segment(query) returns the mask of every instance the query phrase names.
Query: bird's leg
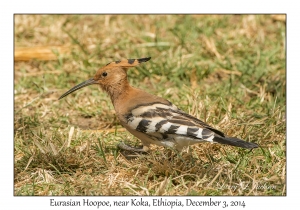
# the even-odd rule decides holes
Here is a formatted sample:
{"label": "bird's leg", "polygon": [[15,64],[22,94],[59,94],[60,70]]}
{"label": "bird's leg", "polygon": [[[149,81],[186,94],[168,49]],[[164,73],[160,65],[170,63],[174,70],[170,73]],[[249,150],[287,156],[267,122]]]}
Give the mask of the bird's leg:
{"label": "bird's leg", "polygon": [[142,153],[147,153],[149,151],[149,147],[145,145],[144,145],[141,147],[132,147],[128,145],[127,145],[123,142],[122,142],[118,144],[118,147],[122,150],[133,152]]}

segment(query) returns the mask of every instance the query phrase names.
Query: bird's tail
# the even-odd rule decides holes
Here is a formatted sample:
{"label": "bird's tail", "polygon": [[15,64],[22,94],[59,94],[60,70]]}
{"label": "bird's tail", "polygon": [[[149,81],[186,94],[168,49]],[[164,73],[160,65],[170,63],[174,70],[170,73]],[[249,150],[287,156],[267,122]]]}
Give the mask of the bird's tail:
{"label": "bird's tail", "polygon": [[259,145],[255,143],[249,142],[247,142],[238,138],[232,137],[225,137],[215,136],[213,140],[214,141],[221,144],[225,144],[238,147],[249,149],[251,149],[259,147]]}

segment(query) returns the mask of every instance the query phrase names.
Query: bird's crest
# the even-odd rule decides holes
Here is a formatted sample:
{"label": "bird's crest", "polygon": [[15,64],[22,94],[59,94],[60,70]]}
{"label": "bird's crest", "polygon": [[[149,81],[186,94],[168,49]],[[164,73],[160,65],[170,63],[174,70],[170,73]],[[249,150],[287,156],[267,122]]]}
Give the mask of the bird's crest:
{"label": "bird's crest", "polygon": [[136,66],[143,62],[146,62],[150,60],[152,58],[150,57],[145,57],[147,58],[131,59],[126,59],[112,62],[108,63],[105,67],[117,67],[128,68]]}

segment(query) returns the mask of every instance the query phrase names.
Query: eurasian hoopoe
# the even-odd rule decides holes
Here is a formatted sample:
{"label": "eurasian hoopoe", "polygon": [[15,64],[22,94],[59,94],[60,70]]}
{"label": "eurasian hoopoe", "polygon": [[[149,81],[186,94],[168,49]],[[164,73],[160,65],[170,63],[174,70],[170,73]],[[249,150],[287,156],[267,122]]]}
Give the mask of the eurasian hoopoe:
{"label": "eurasian hoopoe", "polygon": [[258,147],[256,143],[247,142],[243,140],[233,137],[229,137],[220,131],[210,126],[198,119],[182,111],[166,99],[150,94],[140,89],[135,88],[130,85],[127,79],[127,72],[128,68],[133,67],[143,62],[149,61],[152,58],[129,59],[112,62],[101,68],[97,71],[94,77],[84,82],[77,85],[58,98],[61,99],[71,93],[88,85],[97,84],[108,93],[114,106],[117,115],[122,125],[132,134],[142,141],[143,148],[136,148],[128,146],[123,143],[119,145],[121,149],[140,152],[148,152],[150,144],[171,147],[181,151],[183,147],[202,142],[204,141],[225,144],[250,149]]}

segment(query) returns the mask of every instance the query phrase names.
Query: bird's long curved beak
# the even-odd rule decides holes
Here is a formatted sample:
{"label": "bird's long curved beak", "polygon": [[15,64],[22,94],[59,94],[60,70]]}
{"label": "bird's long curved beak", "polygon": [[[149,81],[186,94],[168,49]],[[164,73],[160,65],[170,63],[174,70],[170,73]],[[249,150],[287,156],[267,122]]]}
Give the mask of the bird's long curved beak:
{"label": "bird's long curved beak", "polygon": [[98,83],[92,78],[90,79],[85,81],[75,86],[69,90],[59,97],[59,100],[70,94],[75,91],[87,86]]}

